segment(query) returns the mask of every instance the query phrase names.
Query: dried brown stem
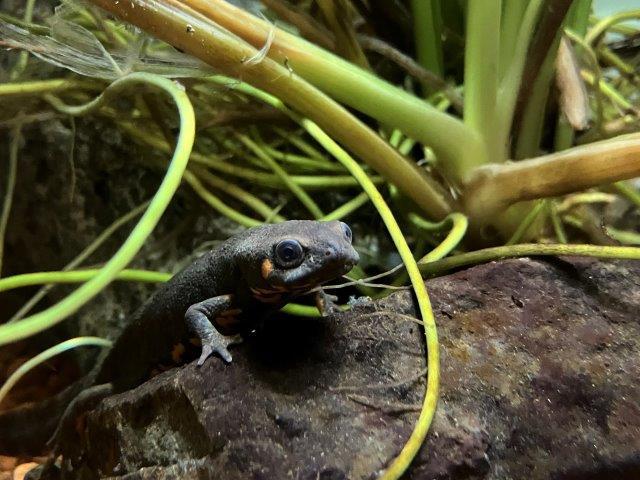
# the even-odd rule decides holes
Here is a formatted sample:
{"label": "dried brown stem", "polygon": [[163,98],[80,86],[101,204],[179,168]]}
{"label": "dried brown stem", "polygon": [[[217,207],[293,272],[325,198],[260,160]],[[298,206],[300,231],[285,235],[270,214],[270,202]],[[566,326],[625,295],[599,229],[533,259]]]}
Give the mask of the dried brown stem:
{"label": "dried brown stem", "polygon": [[556,196],[622,180],[640,176],[640,134],[631,134],[613,139],[577,147],[557,153],[512,163],[497,165],[488,165],[477,168],[466,186],[464,196],[470,200],[467,206],[467,212],[475,219],[479,221],[490,219],[498,213],[516,202]]}

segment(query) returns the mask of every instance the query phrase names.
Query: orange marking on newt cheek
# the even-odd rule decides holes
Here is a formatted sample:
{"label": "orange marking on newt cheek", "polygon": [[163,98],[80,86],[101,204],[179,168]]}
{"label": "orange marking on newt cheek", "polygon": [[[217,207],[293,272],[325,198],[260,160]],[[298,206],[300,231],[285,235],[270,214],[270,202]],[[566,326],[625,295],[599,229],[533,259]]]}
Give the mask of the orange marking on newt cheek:
{"label": "orange marking on newt cheek", "polygon": [[273,265],[269,258],[265,258],[262,263],[261,267],[261,271],[262,277],[266,280],[272,272],[273,270]]}

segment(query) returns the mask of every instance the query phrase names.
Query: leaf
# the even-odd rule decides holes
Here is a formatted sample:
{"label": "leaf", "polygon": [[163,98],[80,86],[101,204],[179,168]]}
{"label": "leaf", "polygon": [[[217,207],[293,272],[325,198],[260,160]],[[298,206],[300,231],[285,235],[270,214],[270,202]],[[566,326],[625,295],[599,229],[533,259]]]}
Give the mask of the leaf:
{"label": "leaf", "polygon": [[574,130],[580,131],[587,129],[589,122],[589,109],[588,94],[580,73],[580,67],[577,60],[570,43],[567,38],[563,37],[560,42],[556,63],[556,81],[560,94],[560,107],[568,122]]}

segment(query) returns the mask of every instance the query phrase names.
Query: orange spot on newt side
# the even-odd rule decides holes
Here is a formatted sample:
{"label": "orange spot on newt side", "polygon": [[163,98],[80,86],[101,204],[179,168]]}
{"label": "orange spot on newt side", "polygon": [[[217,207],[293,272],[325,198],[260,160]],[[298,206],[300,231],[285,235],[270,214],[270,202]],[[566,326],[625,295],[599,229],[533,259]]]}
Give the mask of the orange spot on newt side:
{"label": "orange spot on newt side", "polygon": [[186,350],[184,345],[181,343],[175,344],[171,352],[171,356],[173,361],[177,364],[181,362],[182,356]]}
{"label": "orange spot on newt side", "polygon": [[269,276],[273,270],[273,265],[269,258],[265,258],[262,263],[261,267],[261,271],[262,277],[266,280]]}

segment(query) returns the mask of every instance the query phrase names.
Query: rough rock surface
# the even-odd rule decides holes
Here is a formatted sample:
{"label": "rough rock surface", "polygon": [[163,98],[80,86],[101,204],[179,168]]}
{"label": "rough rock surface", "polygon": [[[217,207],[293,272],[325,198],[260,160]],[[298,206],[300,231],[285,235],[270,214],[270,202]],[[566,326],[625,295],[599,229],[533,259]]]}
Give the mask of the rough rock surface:
{"label": "rough rock surface", "polygon": [[[427,441],[407,476],[412,479],[640,479],[640,323],[636,314],[640,305],[640,265],[575,259],[546,261],[521,259],[483,265],[427,282],[439,324],[442,367],[441,401]],[[164,372],[134,390],[107,399],[85,419],[84,454],[76,472],[80,477],[153,478],[295,479],[306,480],[371,479],[398,452],[413,427],[424,388],[424,344],[420,327],[414,322],[411,296],[405,292],[330,319],[311,321],[278,319],[261,335],[236,348],[231,366],[212,360],[199,370],[193,363]]]}

